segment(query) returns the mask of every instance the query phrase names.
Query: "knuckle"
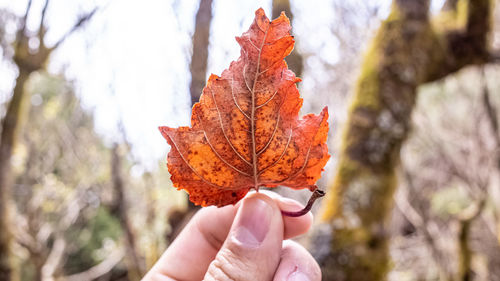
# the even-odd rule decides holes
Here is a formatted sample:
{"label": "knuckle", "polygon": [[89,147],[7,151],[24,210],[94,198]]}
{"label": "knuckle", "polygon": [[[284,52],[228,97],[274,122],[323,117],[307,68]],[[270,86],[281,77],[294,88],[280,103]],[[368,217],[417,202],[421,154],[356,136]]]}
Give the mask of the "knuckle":
{"label": "knuckle", "polygon": [[218,251],[221,247],[222,246],[224,241],[220,240],[213,232],[206,229],[206,222],[202,220],[202,216],[198,216],[194,221],[195,226],[204,239],[210,246],[212,248],[216,251]]}
{"label": "knuckle", "polygon": [[204,280],[238,281],[245,280],[245,273],[249,270],[245,268],[245,264],[237,258],[235,256],[233,252],[229,249],[225,248],[220,251],[217,255],[214,261],[213,260],[208,269]]}

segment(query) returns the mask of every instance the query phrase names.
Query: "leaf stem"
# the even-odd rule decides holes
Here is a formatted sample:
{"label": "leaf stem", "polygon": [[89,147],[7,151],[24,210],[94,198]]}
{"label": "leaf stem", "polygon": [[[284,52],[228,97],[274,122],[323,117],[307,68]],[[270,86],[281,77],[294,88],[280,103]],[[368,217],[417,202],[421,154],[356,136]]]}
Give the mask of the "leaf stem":
{"label": "leaf stem", "polygon": [[282,215],[292,217],[297,217],[302,216],[309,212],[311,209],[313,205],[316,200],[317,199],[324,196],[325,192],[321,190],[317,189],[315,189],[310,198],[307,204],[302,210],[296,211],[285,211],[283,210],[281,211]]}

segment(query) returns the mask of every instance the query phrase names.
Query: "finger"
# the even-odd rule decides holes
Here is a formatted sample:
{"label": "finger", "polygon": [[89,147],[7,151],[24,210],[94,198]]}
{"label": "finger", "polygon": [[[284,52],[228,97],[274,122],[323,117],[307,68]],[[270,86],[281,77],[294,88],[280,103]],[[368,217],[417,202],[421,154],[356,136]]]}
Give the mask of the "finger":
{"label": "finger", "polygon": [[[217,253],[227,236],[237,210],[241,204],[241,200],[240,203],[220,208],[214,207],[206,207],[201,209],[192,219],[151,270],[145,277],[144,280],[153,280],[152,277],[157,275],[166,276],[180,280],[201,280],[203,277],[211,261],[213,261]],[[285,228],[284,239],[291,238],[304,233],[309,229],[312,223],[312,215],[308,214],[301,217],[294,218],[288,217],[283,217]],[[273,198],[283,210],[299,210],[303,208],[301,204],[293,200],[284,198],[274,192],[266,191],[265,194]]]}
{"label": "finger", "polygon": [[237,210],[237,206],[230,205],[221,208],[213,207],[206,207],[199,210],[153,267],[144,278],[143,281],[150,280],[164,280],[160,278],[166,276],[176,280],[201,280],[205,273],[210,263],[215,257],[217,253],[224,241],[230,228]]}
{"label": "finger", "polygon": [[[284,239],[290,239],[305,233],[309,230],[312,225],[313,220],[313,216],[311,212],[304,215],[299,217],[295,217],[283,216],[284,225],[285,229],[284,234]],[[303,209],[304,205],[292,199],[283,197],[277,193],[267,190],[263,190],[259,193],[263,193],[274,199],[278,204],[281,210],[288,211],[298,211]]]}
{"label": "finger", "polygon": [[296,242],[289,240],[283,241],[283,246],[281,254],[281,260],[274,277],[273,281],[303,281],[307,280],[312,281],[321,281],[321,271],[319,266],[309,252]]}
{"label": "finger", "polygon": [[205,276],[204,280],[271,280],[279,263],[283,238],[284,228],[281,212],[275,200],[261,193],[256,193],[245,199],[238,210],[234,221],[227,238],[222,247],[209,267]]}

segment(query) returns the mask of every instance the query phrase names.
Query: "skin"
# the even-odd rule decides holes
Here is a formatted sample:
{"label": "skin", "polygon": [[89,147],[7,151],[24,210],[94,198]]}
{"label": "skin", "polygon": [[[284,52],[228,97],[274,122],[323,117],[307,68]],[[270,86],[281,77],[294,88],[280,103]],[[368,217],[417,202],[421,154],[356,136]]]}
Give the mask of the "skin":
{"label": "skin", "polygon": [[190,280],[306,280],[317,281],[321,280],[321,272],[319,266],[310,254],[300,245],[288,239],[295,237],[304,233],[311,227],[312,217],[311,213],[295,218],[282,216],[281,210],[294,211],[300,210],[304,207],[294,200],[283,198],[273,192],[260,192],[251,194],[237,204],[220,208],[208,207],[201,209],[193,218],[177,238],[143,279],[143,281]]}

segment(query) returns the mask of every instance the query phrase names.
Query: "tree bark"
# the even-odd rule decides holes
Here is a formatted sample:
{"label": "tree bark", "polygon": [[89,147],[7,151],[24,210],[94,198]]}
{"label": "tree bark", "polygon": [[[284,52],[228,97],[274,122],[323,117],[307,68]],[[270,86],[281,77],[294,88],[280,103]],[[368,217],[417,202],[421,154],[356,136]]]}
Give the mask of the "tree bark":
{"label": "tree bark", "polygon": [[[190,95],[191,99],[191,106],[198,102],[206,82],[210,29],[212,18],[212,6],[213,0],[200,0],[199,7],[196,15],[195,24],[195,31],[192,38],[192,43],[193,47],[190,67],[191,73]],[[199,207],[195,205],[186,197],[186,208],[176,209],[173,210],[168,222],[172,231],[166,237],[169,243],[173,241],[190,219],[199,208]]]}
{"label": "tree bark", "polygon": [[12,205],[10,200],[12,176],[11,165],[11,157],[21,122],[26,108],[25,104],[27,99],[25,95],[25,86],[31,72],[19,68],[19,74],[16,80],[13,96],[7,110],[7,112],[2,123],[2,130],[0,146],[0,280],[11,280],[12,275],[11,260],[11,250],[10,246],[12,241],[12,235],[10,231],[9,224],[10,220],[9,209]]}
{"label": "tree bark", "polygon": [[458,280],[463,281],[468,281],[472,280],[473,276],[472,265],[472,254],[471,250],[469,246],[469,239],[471,228],[472,220],[465,220],[460,222],[459,233],[459,241],[458,245],[459,251],[459,261],[458,276]]}
{"label": "tree bark", "polygon": [[[291,25],[293,26],[293,14],[291,10],[290,0],[273,0],[272,5],[272,18],[274,19],[280,16],[281,12],[285,12],[286,15],[290,20]],[[301,55],[295,47],[292,52],[285,60],[287,63],[289,68],[295,73],[297,77],[301,77],[303,70],[303,59]]]}
{"label": "tree bark", "polygon": [[198,102],[204,86],[205,87],[208,58],[208,53],[210,29],[212,18],[212,0],[200,0],[199,7],[196,16],[195,25],[195,29],[192,40],[193,42],[193,48],[190,68],[191,72],[191,78],[192,78],[190,86],[191,102],[191,106]]}
{"label": "tree bark", "polygon": [[140,280],[145,273],[144,267],[142,264],[140,256],[137,249],[137,240],[135,232],[132,226],[128,211],[127,201],[126,201],[124,181],[121,170],[122,166],[121,155],[119,151],[119,147],[116,143],[112,150],[112,178],[115,195],[116,196],[115,203],[116,205],[120,223],[125,234],[126,244],[126,257],[129,280]]}
{"label": "tree bark", "polygon": [[[415,105],[418,85],[436,80],[456,71],[467,65],[488,62],[489,56],[486,38],[490,28],[491,0],[469,0],[466,15],[467,22],[463,24],[453,22],[444,30],[433,25],[428,17],[429,0],[408,1],[404,0],[394,0],[390,14],[380,27],[364,59],[361,74],[350,106],[348,118],[343,137],[337,170],[327,198],[324,202],[323,217],[326,221],[332,222],[333,230],[329,254],[321,262],[325,280],[336,280],[369,281],[384,280],[390,268],[387,221],[393,204],[393,196],[396,186],[395,169],[398,163],[400,149],[409,134],[411,123],[411,114]],[[460,18],[455,12],[454,19]]]}

